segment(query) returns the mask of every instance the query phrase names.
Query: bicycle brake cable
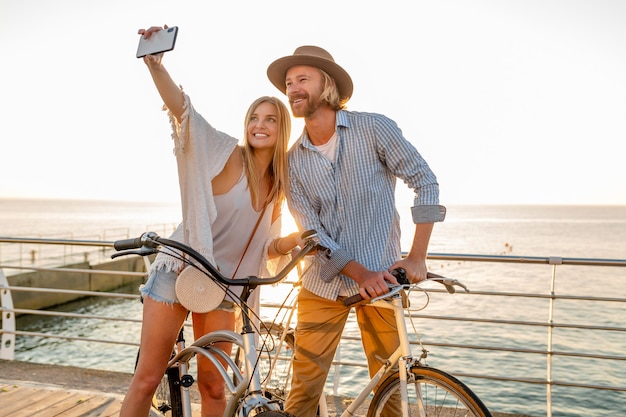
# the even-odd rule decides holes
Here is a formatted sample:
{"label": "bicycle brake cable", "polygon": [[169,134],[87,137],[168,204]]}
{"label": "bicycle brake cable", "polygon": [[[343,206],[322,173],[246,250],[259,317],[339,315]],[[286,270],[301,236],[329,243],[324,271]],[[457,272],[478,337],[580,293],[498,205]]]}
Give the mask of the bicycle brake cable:
{"label": "bicycle brake cable", "polygon": [[416,288],[422,292],[423,292],[426,297],[426,301],[424,305],[419,308],[415,309],[411,309],[410,302],[407,305],[405,309],[418,343],[420,347],[422,352],[418,361],[426,358],[428,352],[424,346],[421,339],[420,335],[415,325],[414,319],[411,312],[415,312],[423,310],[426,308],[430,301],[430,297],[427,291],[421,288],[411,286],[407,293],[407,298],[409,298],[412,291]]}

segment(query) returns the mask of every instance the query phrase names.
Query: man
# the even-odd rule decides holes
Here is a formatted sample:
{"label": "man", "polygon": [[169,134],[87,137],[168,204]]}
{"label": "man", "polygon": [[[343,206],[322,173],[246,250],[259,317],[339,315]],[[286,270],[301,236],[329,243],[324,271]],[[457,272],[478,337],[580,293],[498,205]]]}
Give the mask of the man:
{"label": "man", "polygon": [[[395,122],[380,114],[346,111],[345,107],[352,94],[353,84],[350,76],[325,49],[314,46],[301,46],[291,55],[275,60],[267,69],[268,78],[281,91],[287,95],[294,117],[304,117],[305,125],[302,135],[289,151],[290,190],[289,207],[301,230],[317,229],[322,244],[328,251],[315,256],[306,275],[298,299],[298,317],[292,387],[286,405],[286,411],[298,417],[313,417],[350,309],[342,303],[345,297],[360,293],[366,300],[388,292],[388,283],[397,283],[389,271],[395,268],[404,268],[411,283],[425,279],[427,249],[434,223],[445,218],[445,208],[438,204],[439,187],[435,176],[419,153],[403,136]],[[392,311],[359,304],[356,312],[371,376],[381,366],[378,357],[388,357],[399,344]],[[395,178],[401,179],[415,191],[415,204],[411,212],[416,226],[412,246],[405,259],[401,259],[399,216],[395,206]]]}

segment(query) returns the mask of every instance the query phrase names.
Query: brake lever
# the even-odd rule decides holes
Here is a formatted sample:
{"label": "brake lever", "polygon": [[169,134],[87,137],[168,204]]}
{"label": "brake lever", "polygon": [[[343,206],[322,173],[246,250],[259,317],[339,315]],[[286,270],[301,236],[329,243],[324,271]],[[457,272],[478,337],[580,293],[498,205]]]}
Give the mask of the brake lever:
{"label": "brake lever", "polygon": [[375,297],[371,298],[368,303],[373,303],[379,300],[389,298],[399,293],[403,290],[405,289],[404,285],[397,285],[393,286],[389,286],[389,291],[386,293],[382,295]]}
{"label": "brake lever", "polygon": [[[459,286],[465,290],[465,292],[469,292],[469,289],[461,282],[456,279],[448,278],[428,271],[427,276],[427,280],[437,282],[443,285],[446,289],[448,293],[453,294],[456,292],[455,286]],[[391,271],[390,272],[396,279],[401,286],[409,286],[410,282],[406,276],[406,271],[402,268],[398,268]]]}
{"label": "brake lever", "polygon": [[461,282],[456,279],[449,278],[432,273],[429,272],[427,275],[427,280],[437,282],[443,285],[446,289],[448,293],[453,294],[456,292],[455,286],[458,286],[464,289],[465,292],[470,292],[468,288]]}
{"label": "brake lever", "polygon": [[114,259],[118,257],[130,255],[148,256],[154,254],[158,252],[157,248],[147,247],[148,246],[144,246],[139,249],[129,250],[117,252],[112,254],[110,258]]}

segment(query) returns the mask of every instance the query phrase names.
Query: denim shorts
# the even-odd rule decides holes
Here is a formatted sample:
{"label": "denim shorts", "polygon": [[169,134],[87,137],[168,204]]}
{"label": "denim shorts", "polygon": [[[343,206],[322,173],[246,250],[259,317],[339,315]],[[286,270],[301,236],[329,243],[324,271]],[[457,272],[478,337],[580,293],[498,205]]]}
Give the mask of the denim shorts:
{"label": "denim shorts", "polygon": [[[148,297],[158,302],[169,304],[180,303],[176,295],[175,285],[178,274],[172,271],[168,271],[161,269],[151,272],[146,283],[140,287],[140,292],[142,297]],[[225,299],[215,310],[231,311],[235,311],[235,306],[233,302]]]}

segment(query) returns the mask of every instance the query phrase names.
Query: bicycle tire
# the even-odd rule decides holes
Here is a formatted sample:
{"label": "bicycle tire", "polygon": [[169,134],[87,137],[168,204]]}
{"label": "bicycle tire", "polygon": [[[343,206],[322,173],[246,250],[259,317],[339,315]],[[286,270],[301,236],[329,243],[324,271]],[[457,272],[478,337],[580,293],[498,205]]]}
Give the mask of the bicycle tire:
{"label": "bicycle tire", "polygon": [[[409,403],[409,415],[417,415],[425,417],[443,417],[460,415],[474,417],[491,417],[490,412],[480,399],[466,385],[456,378],[443,371],[433,368],[421,366],[412,366],[408,375]],[[368,410],[367,417],[383,417],[389,414],[389,410],[385,409],[391,401],[395,402],[390,407],[399,408],[400,379],[398,371],[384,379],[374,395]],[[421,392],[422,403],[425,413],[418,414],[417,392]],[[400,415],[396,413],[391,415]]]}
{"label": "bicycle tire", "polygon": [[180,372],[178,366],[174,366],[167,369],[154,395],[152,407],[164,416],[167,412],[171,412],[168,415],[172,417],[183,417],[182,404],[182,398],[180,388]]}
{"label": "bicycle tire", "polygon": [[283,411],[263,411],[263,412],[256,414],[255,417],[296,417],[291,414],[287,413]]}

